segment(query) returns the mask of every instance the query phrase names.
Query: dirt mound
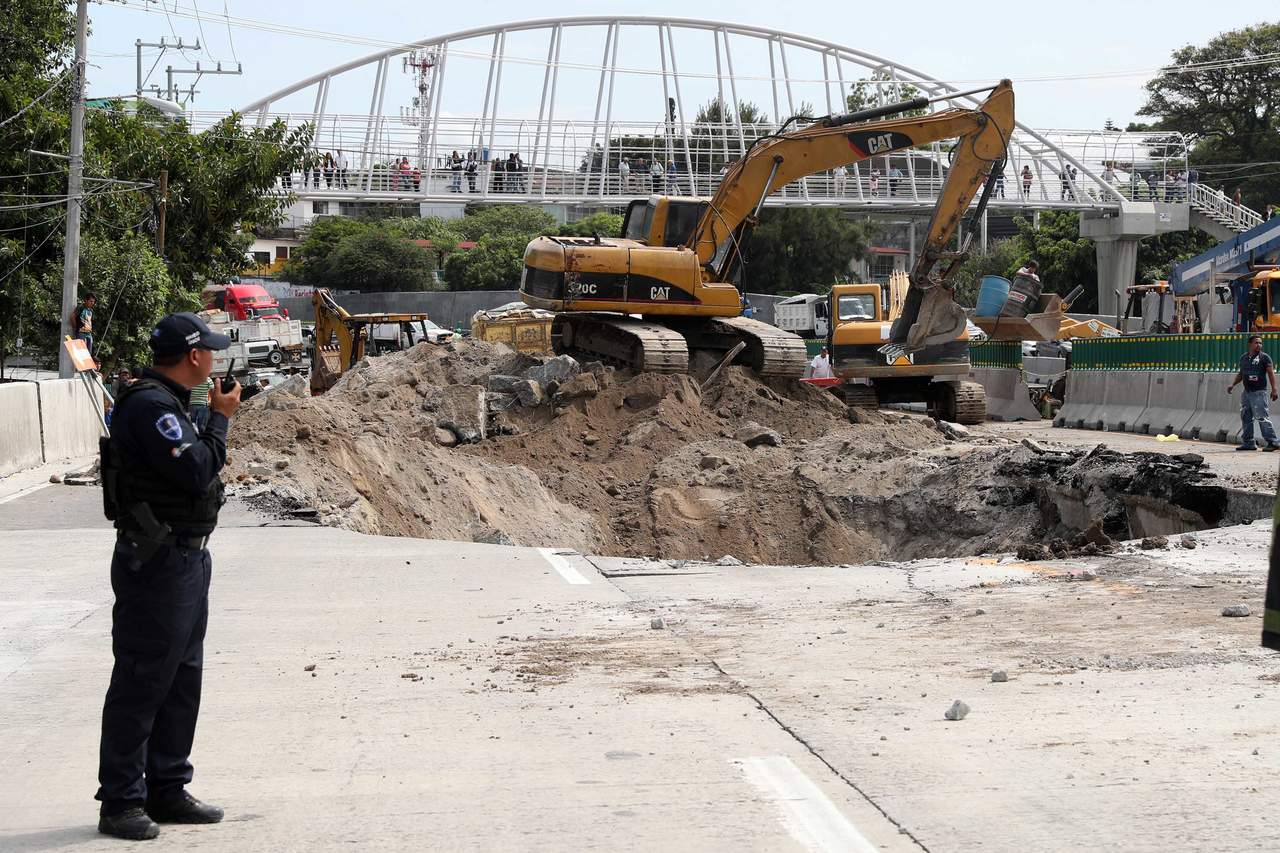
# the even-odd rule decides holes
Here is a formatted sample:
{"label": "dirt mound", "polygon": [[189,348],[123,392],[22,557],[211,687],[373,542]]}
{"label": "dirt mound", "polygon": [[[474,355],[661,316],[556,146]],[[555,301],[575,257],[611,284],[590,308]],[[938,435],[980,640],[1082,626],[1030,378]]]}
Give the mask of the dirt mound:
{"label": "dirt mound", "polygon": [[[704,388],[688,375],[639,374],[519,355],[501,344],[467,341],[440,347],[430,345],[360,363],[324,396],[311,399],[276,390],[246,404],[233,426],[230,474],[243,494],[277,506],[314,507],[322,522],[371,533],[576,548],[589,553],[700,559],[728,554],[752,563],[845,563],[1012,550],[1025,543],[1073,536],[1094,524],[1112,538],[1126,538],[1136,514],[1197,529],[1217,520],[1197,517],[1213,496],[1195,492],[1198,464],[1101,451],[1045,454],[977,434],[963,445],[944,436],[930,419],[916,415],[858,410],[857,424],[837,398],[803,383],[762,381],[744,368],[731,366]],[[1125,502],[1133,494],[1152,504]]]}
{"label": "dirt mound", "polygon": [[478,342],[465,347],[443,348],[423,344],[404,354],[363,362],[344,376],[331,392],[319,397],[299,397],[280,390],[248,401],[232,424],[229,475],[236,483],[254,482],[269,478],[271,499],[317,509],[321,522],[367,533],[542,545],[570,545],[592,551],[602,539],[594,519],[550,493],[530,470],[460,455],[435,443],[436,419],[425,407],[449,384],[480,380],[494,370],[518,368],[526,359],[505,347]]}

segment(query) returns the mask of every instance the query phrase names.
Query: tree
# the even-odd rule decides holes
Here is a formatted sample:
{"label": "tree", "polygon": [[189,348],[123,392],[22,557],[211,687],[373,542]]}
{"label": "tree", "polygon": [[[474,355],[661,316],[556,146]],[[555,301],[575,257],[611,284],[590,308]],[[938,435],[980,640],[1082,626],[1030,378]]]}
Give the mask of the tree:
{"label": "tree", "polygon": [[[875,71],[870,77],[861,79],[852,83],[850,92],[846,97],[846,106],[849,113],[897,102],[912,100],[921,96],[922,92],[910,83],[895,81],[887,71]],[[907,116],[923,115],[927,113],[927,108],[918,108],[913,110],[905,111],[900,115]]]}
{"label": "tree", "polygon": [[446,280],[451,290],[505,290],[517,288],[523,271],[523,255],[528,242],[526,237],[510,232],[498,232],[481,235],[475,247],[467,251],[453,253],[447,260],[445,268]]}
{"label": "tree", "polygon": [[1280,200],[1280,170],[1269,164],[1280,160],[1280,81],[1275,64],[1264,59],[1280,52],[1280,23],[1266,23],[1217,35],[1202,47],[1190,45],[1173,52],[1171,67],[1201,65],[1187,70],[1167,70],[1146,83],[1148,98],[1140,113],[1157,119],[1151,129],[1180,131],[1192,140],[1191,163],[1200,173],[1200,182],[1223,187],[1229,195],[1239,186],[1245,204],[1261,211],[1267,203]]}
{"label": "tree", "polygon": [[827,286],[839,275],[846,274],[850,260],[863,257],[870,243],[865,225],[844,218],[838,210],[832,208],[796,207],[797,208],[766,208],[746,250],[746,287],[753,292],[770,293],[810,290]]}
{"label": "tree", "polygon": [[377,230],[377,225],[368,221],[344,217],[326,217],[317,219],[308,227],[301,245],[293,252],[282,273],[282,277],[289,282],[317,287],[338,288],[344,285],[333,273],[333,256],[344,238]]}
{"label": "tree", "polygon": [[[81,249],[81,277],[86,293],[93,292],[97,298],[95,317],[95,358],[109,369],[144,364],[150,360],[149,336],[151,330],[164,314],[177,310],[198,310],[198,295],[177,286],[161,258],[154,253],[151,239],[138,233],[109,238],[91,231],[85,234]],[[44,286],[39,291],[40,298],[51,303],[39,309],[51,316],[58,316],[60,309],[61,270],[55,267],[46,270]],[[36,327],[49,336],[49,340],[35,342],[49,348],[55,347],[57,330],[41,325]]]}
{"label": "tree", "polygon": [[[289,131],[282,122],[262,129],[245,129],[235,115],[197,135],[182,121],[173,121],[148,108],[128,113],[120,104],[88,113],[85,134],[85,193],[82,203],[82,292],[98,291],[101,309],[117,313],[110,329],[94,338],[99,353],[131,358],[135,331],[149,332],[157,299],[167,311],[194,306],[200,288],[208,281],[225,281],[245,266],[248,231],[255,223],[274,225],[288,199],[272,191],[277,173],[294,166],[309,144],[308,129]],[[35,156],[32,150],[66,153],[70,73],[74,16],[68,3],[13,0],[0,20],[0,116],[9,120],[0,135],[0,192],[7,203],[0,213],[0,340],[0,371],[21,337],[25,348],[48,364],[56,359],[60,304],[66,161]],[[151,249],[159,200],[151,186],[165,168],[169,171],[166,241],[163,264]],[[109,301],[118,284],[129,285],[119,307]],[[147,324],[139,331],[125,327],[132,322]],[[172,287],[156,275],[163,268]]]}
{"label": "tree", "polygon": [[596,212],[575,222],[565,224],[560,226],[557,233],[561,236],[580,236],[589,237],[598,235],[602,237],[618,237],[621,233],[623,216],[606,212]]}
{"label": "tree", "polygon": [[1168,232],[1143,239],[1138,248],[1137,265],[1137,283],[1147,284],[1169,279],[1173,266],[1191,258],[1215,246],[1218,242],[1214,237],[1198,229],[1191,229],[1187,231]]}
{"label": "tree", "polygon": [[[760,108],[751,102],[738,101],[736,117],[732,107],[717,96],[700,107],[695,117],[690,136],[690,152],[696,174],[716,174],[727,164],[743,156],[746,147],[750,147],[754,140],[771,132],[772,128]],[[740,138],[737,126],[740,121],[742,133]]]}
{"label": "tree", "polygon": [[469,205],[464,217],[456,226],[463,239],[477,241],[486,236],[510,235],[523,237],[526,243],[538,235],[555,232],[557,225],[555,218],[535,205],[493,205],[489,206]]}
{"label": "tree", "polygon": [[1019,236],[992,241],[985,251],[980,249],[974,250],[953,276],[952,281],[955,287],[955,298],[958,303],[967,307],[976,305],[982,277],[993,275],[1011,279],[1016,272],[1030,257],[1028,248]]}
{"label": "tree", "polygon": [[[247,265],[245,252],[252,239],[250,231],[255,225],[275,226],[287,205],[289,198],[273,191],[278,173],[297,167],[310,151],[311,129],[307,126],[290,131],[282,120],[261,128],[246,129],[235,113],[197,135],[192,133],[185,121],[166,120],[147,108],[132,116],[121,109],[93,111],[88,120],[86,136],[86,173],[108,175],[114,179],[154,182],[163,170],[168,169],[166,241],[163,252],[171,274],[187,289],[197,289],[205,283],[227,281]],[[131,212],[144,215],[152,208],[155,197],[137,198]]]}
{"label": "tree", "polygon": [[405,238],[375,227],[354,232],[343,237],[328,257],[326,275],[333,286],[370,292],[424,291],[432,289],[434,262],[430,252]]}

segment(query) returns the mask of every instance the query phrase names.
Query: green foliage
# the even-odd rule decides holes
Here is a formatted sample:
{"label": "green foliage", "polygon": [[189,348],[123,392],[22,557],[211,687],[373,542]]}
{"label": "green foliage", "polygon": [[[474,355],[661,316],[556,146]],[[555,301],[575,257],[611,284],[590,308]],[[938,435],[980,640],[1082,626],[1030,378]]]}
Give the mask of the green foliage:
{"label": "green foliage", "polygon": [[[847,111],[852,112],[897,102],[907,101],[920,97],[923,93],[916,87],[908,83],[890,82],[892,78],[887,71],[876,71],[869,77],[854,82],[851,86],[851,91],[846,97]],[[911,116],[927,114],[927,109],[922,108],[903,112],[902,116]]]}
{"label": "green foliage", "polygon": [[773,294],[785,291],[808,292],[825,285],[846,272],[851,259],[863,257],[871,241],[865,225],[844,218],[837,209],[798,207],[766,209],[746,251],[746,287],[753,292]]}
{"label": "green foliage", "polygon": [[[738,102],[736,117],[732,108],[717,96],[700,107],[695,117],[689,140],[690,151],[695,171],[699,174],[716,174],[727,164],[742,156],[743,144],[749,147],[754,140],[769,133],[772,129],[766,116],[754,103],[743,101]],[[743,133],[740,139],[736,125],[740,121]],[[683,147],[677,152],[683,157]]]}
{"label": "green foliage", "polygon": [[341,239],[328,257],[325,272],[331,286],[371,292],[430,290],[433,283],[432,271],[434,267],[432,253],[405,238],[375,227],[370,227],[349,234]]}
{"label": "green foliage", "polygon": [[557,233],[561,236],[572,236],[589,237],[597,235],[604,237],[618,237],[621,233],[623,219],[621,215],[604,212],[596,212],[575,222],[565,224],[560,226]]}
{"label": "green foliage", "polygon": [[557,226],[555,218],[535,205],[493,205],[489,206],[469,205],[465,216],[457,225],[457,230],[465,240],[478,241],[486,236],[503,235],[523,236],[525,243],[538,235],[555,232]]}
{"label": "green foliage", "polygon": [[[135,359],[147,354],[137,348],[161,313],[194,306],[199,289],[208,281],[224,281],[244,267],[249,226],[276,224],[286,199],[271,192],[277,173],[298,164],[309,143],[308,130],[289,131],[282,123],[246,131],[234,116],[197,135],[184,122],[171,120],[148,108],[134,115],[118,106],[88,112],[85,133],[85,193],[82,204],[81,292],[97,291],[103,318],[116,311],[110,328],[99,326],[94,346],[106,358]],[[66,161],[32,155],[31,149],[65,154],[68,147],[68,110],[71,76],[63,76],[71,56],[74,16],[68,3],[13,0],[0,18],[0,117],[11,117],[61,78],[60,84],[43,100],[16,118],[0,132],[0,176],[0,191],[11,209],[0,212],[0,371],[22,337],[25,349],[45,364],[56,361],[65,205],[30,206],[59,198],[67,192]],[[104,180],[155,184],[163,170],[169,170],[164,261],[152,249],[160,201],[157,191]]]}
{"label": "green foliage", "polygon": [[1217,239],[1197,229],[1182,232],[1170,232],[1146,238],[1139,244],[1137,260],[1137,283],[1146,284],[1168,279],[1173,266],[1191,258],[1217,245]]}
{"label": "green foliage", "polygon": [[[1166,71],[1145,84],[1149,98],[1140,113],[1157,118],[1152,129],[1181,131],[1193,140],[1191,163],[1200,173],[1200,182],[1224,189],[1229,196],[1239,187],[1245,204],[1261,212],[1266,204],[1280,202],[1280,170],[1269,164],[1280,160],[1280,81],[1273,63],[1262,62],[1247,66],[1232,64],[1186,71]],[[1189,45],[1174,52],[1170,65],[1246,60],[1280,52],[1280,23],[1265,23],[1217,35],[1202,47]],[[1252,168],[1236,165],[1214,168],[1215,164],[1250,164],[1258,164]]]}
{"label": "green foliage", "polygon": [[476,247],[471,250],[450,254],[445,267],[446,279],[451,290],[505,290],[518,288],[523,268],[523,255],[530,238],[513,232],[496,232],[480,235]]}
{"label": "green foliage", "polygon": [[282,274],[284,279],[294,283],[328,288],[343,287],[343,283],[332,274],[332,259],[343,239],[375,230],[376,226],[364,220],[342,217],[326,217],[317,219],[311,224],[301,245],[291,253],[291,257]]}
{"label": "green foliage", "polygon": [[978,250],[972,251],[969,258],[957,271],[952,279],[958,304],[968,307],[975,306],[982,278],[989,275],[1011,278],[1029,257],[1028,250],[1018,237],[990,241],[986,251]]}
{"label": "green foliage", "polygon": [[1040,215],[1040,228],[1036,229],[1024,219],[1015,220],[1019,230],[1018,238],[1025,252],[1024,259],[1035,259],[1038,264],[1038,271],[1045,292],[1054,292],[1065,295],[1078,285],[1084,285],[1085,292],[1072,308],[1078,312],[1093,313],[1097,306],[1096,292],[1097,272],[1095,244],[1092,240],[1079,235],[1079,217],[1075,212],[1045,211]]}
{"label": "green foliage", "polygon": [[[246,266],[245,252],[252,238],[246,231],[256,225],[275,226],[288,200],[272,191],[278,174],[301,163],[310,148],[310,128],[290,131],[282,120],[263,128],[245,129],[235,114],[198,134],[192,134],[185,122],[164,120],[149,110],[134,116],[118,109],[92,112],[86,127],[87,174],[107,174],[116,179],[154,182],[165,168],[169,174],[166,238],[163,252],[171,272],[184,289],[198,289],[207,281],[226,281]],[[145,215],[150,209],[154,199],[137,198],[134,211]]]}

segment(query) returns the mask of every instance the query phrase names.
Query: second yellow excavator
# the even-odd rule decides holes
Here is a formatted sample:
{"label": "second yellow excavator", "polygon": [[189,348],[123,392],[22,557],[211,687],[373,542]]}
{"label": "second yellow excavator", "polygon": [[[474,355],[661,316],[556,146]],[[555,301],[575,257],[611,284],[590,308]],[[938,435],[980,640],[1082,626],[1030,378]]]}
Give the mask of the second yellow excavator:
{"label": "second yellow excavator", "polygon": [[[739,287],[753,227],[767,197],[786,185],[816,172],[944,139],[958,140],[900,316],[881,342],[888,359],[958,339],[966,328],[964,312],[953,300],[949,279],[966,253],[947,249],[971,201],[1004,157],[1014,124],[1014,92],[1008,79],[993,87],[931,99],[922,98],[842,115],[788,119],[777,133],[759,138],[730,167],[712,199],[655,196],[630,202],[620,238],[538,237],[526,248],[520,292],[526,304],[558,312],[551,329],[554,349],[648,371],[686,372],[691,349],[724,354],[745,343],[736,360],[764,376],[801,377],[807,361],[803,340],[768,324],[742,316]],[[879,121],[882,117],[923,109],[931,103],[989,90],[981,106]],[[940,274],[934,270],[943,261],[950,262]]]}

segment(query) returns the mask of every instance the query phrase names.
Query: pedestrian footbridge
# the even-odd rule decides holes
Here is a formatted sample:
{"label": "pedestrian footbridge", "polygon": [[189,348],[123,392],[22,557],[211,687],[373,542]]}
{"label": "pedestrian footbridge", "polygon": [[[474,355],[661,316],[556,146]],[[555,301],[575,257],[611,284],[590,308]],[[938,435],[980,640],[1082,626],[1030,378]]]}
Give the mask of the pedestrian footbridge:
{"label": "pedestrian footbridge", "polygon": [[[358,213],[370,205],[397,204],[427,212],[466,202],[530,203],[610,210],[648,193],[713,195],[725,165],[794,114],[823,115],[926,96],[939,99],[929,109],[977,106],[984,93],[963,94],[996,80],[942,80],[886,57],[811,36],[710,20],[611,15],[521,21],[438,35],[392,46],[305,78],[244,105],[240,120],[260,127],[276,119],[313,128],[315,167],[280,177],[280,189],[295,194],[294,225],[320,214]],[[1261,218],[1195,181],[1186,164],[1187,142],[1181,134],[1035,129],[1019,122],[1010,141],[1004,174],[989,205],[993,212],[1075,210],[1098,222],[1086,236],[1134,243],[1115,260],[1100,258],[1100,267],[1132,264],[1139,236],[1201,224],[1225,235],[1248,229]],[[798,181],[767,199],[770,205],[834,206],[865,211],[927,211],[933,207],[950,165],[949,145],[936,143],[851,164],[844,175],[821,172]],[[222,114],[193,112],[196,127],[222,119]],[[337,104],[368,103],[366,112],[341,111]],[[323,165],[325,153],[346,167]]]}

